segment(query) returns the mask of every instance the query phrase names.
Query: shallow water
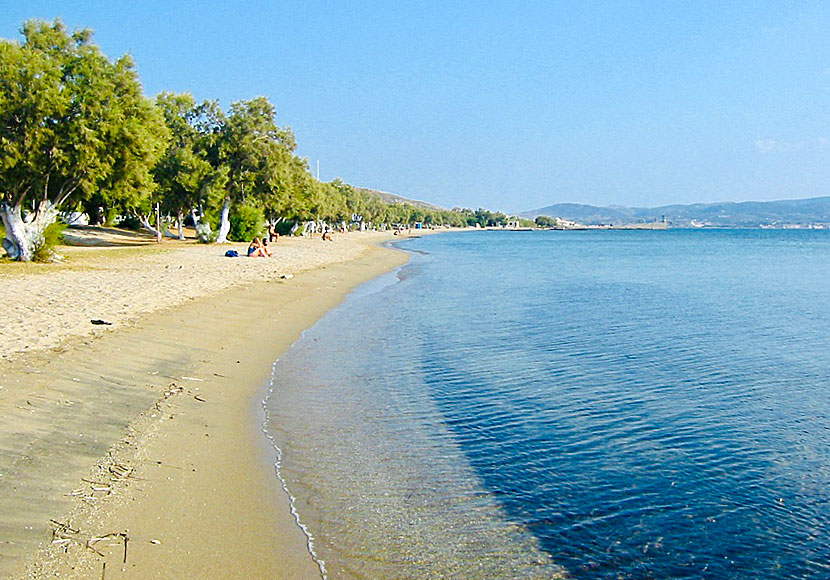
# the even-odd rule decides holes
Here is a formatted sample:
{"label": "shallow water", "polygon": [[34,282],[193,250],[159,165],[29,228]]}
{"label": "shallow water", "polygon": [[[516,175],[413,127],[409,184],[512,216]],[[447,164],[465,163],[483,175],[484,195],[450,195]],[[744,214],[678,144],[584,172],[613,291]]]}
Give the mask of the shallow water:
{"label": "shallow water", "polygon": [[830,576],[830,336],[830,231],[690,231],[659,232],[477,232],[429,236],[401,244],[414,253],[407,267],[367,284],[310,330],[275,366],[266,429],[281,452],[280,472],[328,578],[548,578],[564,570],[574,578],[824,578]]}

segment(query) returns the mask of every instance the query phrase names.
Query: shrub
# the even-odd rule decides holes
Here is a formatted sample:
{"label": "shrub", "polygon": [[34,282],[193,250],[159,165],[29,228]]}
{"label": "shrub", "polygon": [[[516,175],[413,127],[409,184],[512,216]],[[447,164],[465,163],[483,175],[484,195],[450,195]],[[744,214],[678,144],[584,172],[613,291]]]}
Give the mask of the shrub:
{"label": "shrub", "polygon": [[283,220],[275,225],[275,229],[278,234],[282,236],[293,235],[295,222],[288,220]]}
{"label": "shrub", "polygon": [[264,217],[261,210],[247,205],[238,205],[230,215],[230,226],[229,239],[236,241],[248,241],[262,234],[264,226]]}
{"label": "shrub", "polygon": [[55,256],[54,247],[63,242],[63,232],[67,226],[62,221],[57,221],[47,227],[44,233],[44,238],[43,242],[34,252],[33,257],[33,261],[40,262],[45,262],[50,260]]}
{"label": "shrub", "polygon": [[121,228],[133,230],[139,230],[141,227],[141,223],[139,219],[134,215],[122,215],[118,220],[116,225]]}
{"label": "shrub", "polygon": [[196,227],[196,231],[199,243],[203,243],[206,244],[215,242],[218,236],[218,232],[214,231],[211,226],[209,221],[203,221],[200,225]]}
{"label": "shrub", "polygon": [[199,225],[196,229],[196,231],[199,243],[203,243],[206,244],[215,242],[218,235],[219,215],[210,210],[205,210],[201,216]]}

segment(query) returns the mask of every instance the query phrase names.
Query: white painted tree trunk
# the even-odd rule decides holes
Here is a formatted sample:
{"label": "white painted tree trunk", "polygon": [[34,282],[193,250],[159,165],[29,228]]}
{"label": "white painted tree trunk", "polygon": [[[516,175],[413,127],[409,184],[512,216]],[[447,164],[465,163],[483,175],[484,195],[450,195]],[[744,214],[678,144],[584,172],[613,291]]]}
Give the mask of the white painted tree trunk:
{"label": "white painted tree trunk", "polygon": [[214,236],[210,224],[207,222],[195,221],[195,227],[198,239],[202,243],[210,243],[214,241]]}
{"label": "white painted tree trunk", "polygon": [[182,224],[182,217],[180,213],[177,218],[177,234],[170,230],[171,224],[169,218],[163,219],[164,229],[164,236],[171,239],[175,239],[180,240],[184,239],[183,235]]}
{"label": "white painted tree trunk", "polygon": [[37,212],[28,215],[24,218],[20,204],[13,207],[4,202],[0,204],[0,213],[6,232],[6,236],[2,244],[10,258],[21,261],[31,261],[35,252],[44,244],[44,233],[47,227],[53,223],[59,214],[57,208],[48,199],[40,202]]}
{"label": "white painted tree trunk", "polygon": [[[202,222],[200,218],[197,214],[196,207],[191,210],[191,216],[198,239],[202,243],[209,243],[213,241],[213,237],[210,224],[206,222]],[[201,215],[201,206],[199,214]]]}
{"label": "white painted tree trunk", "polygon": [[179,211],[178,216],[178,222],[177,226],[178,230],[178,236],[179,240],[185,240],[185,237],[183,229],[184,217],[183,213]]}
{"label": "white painted tree trunk", "polygon": [[230,197],[225,197],[224,203],[220,217],[220,223],[219,230],[217,235],[216,242],[222,244],[227,243],[227,238],[230,228],[229,213],[231,200]]}
{"label": "white painted tree trunk", "polygon": [[150,217],[143,214],[138,216],[142,227],[153,235],[159,237],[160,233],[149,221]]}

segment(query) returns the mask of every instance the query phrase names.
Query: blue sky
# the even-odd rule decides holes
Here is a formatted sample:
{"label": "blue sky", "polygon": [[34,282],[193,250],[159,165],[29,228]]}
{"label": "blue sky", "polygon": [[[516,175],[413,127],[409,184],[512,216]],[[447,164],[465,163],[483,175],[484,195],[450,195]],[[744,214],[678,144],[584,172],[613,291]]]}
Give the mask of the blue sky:
{"label": "blue sky", "polygon": [[110,57],[132,53],[148,96],[162,91],[191,92],[198,99],[219,99],[224,108],[232,101],[265,95],[276,105],[279,124],[294,128],[300,152],[326,181],[338,177],[352,184],[376,188],[446,206],[484,207],[511,212],[562,202],[648,206],[676,203],[781,199],[830,195],[830,3],[773,1],[717,2],[436,2],[254,2],[52,1],[0,2],[0,37],[17,38],[23,20],[62,18],[70,28],[91,27],[96,41]]}

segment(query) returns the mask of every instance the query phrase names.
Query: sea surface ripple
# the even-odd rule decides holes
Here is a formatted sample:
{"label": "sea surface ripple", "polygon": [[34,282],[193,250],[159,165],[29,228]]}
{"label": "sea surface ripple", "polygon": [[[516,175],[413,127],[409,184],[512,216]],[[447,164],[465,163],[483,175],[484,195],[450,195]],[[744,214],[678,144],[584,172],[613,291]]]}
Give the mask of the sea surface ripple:
{"label": "sea surface ripple", "polygon": [[281,475],[330,578],[726,578],[830,578],[830,265],[830,231],[678,231],[663,232],[479,232],[429,236],[401,244],[414,252],[411,264],[360,289],[304,335],[275,366],[266,429],[281,451]]}

